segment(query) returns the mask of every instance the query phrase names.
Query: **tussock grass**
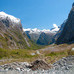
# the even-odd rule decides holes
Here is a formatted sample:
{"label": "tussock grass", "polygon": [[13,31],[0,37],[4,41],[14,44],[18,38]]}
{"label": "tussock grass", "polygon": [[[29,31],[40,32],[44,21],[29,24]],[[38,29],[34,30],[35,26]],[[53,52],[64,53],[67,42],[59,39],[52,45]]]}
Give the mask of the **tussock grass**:
{"label": "tussock grass", "polygon": [[30,54],[36,51],[32,50],[22,49],[16,49],[12,50],[8,49],[1,49],[0,47],[0,60],[2,58],[6,58],[4,57],[8,58],[12,58],[16,59],[21,58],[30,58],[35,57]]}
{"label": "tussock grass", "polygon": [[69,50],[58,51],[54,52],[52,50],[52,52],[48,50],[43,52],[42,53],[43,57],[46,62],[49,63],[53,63],[62,58],[63,57],[65,57],[69,55],[69,53],[68,55]]}
{"label": "tussock grass", "polygon": [[[31,62],[38,58],[40,56],[38,54],[34,55],[31,55],[31,53],[36,53],[36,51],[34,50],[20,49],[16,49],[12,50],[8,49],[4,49],[0,48],[0,60],[4,60],[1,62],[0,63],[1,64],[2,64],[14,62],[25,62],[23,61],[27,62]],[[3,63],[3,61],[4,61],[4,62]]]}
{"label": "tussock grass", "polygon": [[[61,45],[58,48],[59,48],[59,50],[58,51],[46,50],[44,52],[43,50],[39,50],[40,54],[36,54],[36,50],[34,48],[33,49],[31,48],[31,49],[14,49],[14,50],[10,50],[10,49],[2,49],[2,48],[0,48],[0,59],[8,59],[7,61],[4,62],[0,62],[0,64],[8,63],[8,62],[24,62],[25,60],[26,62],[32,62],[35,61],[36,59],[42,59],[45,60],[47,63],[53,63],[62,58],[62,57],[65,57],[69,55],[74,55],[74,51],[71,50],[73,48],[73,45],[71,46],[71,48],[65,47],[65,45],[64,46],[63,45],[61,46]],[[65,47],[64,50],[60,50],[60,48],[62,48],[62,46]],[[35,55],[31,55],[31,53],[35,53]],[[11,60],[9,60],[10,58]],[[55,48],[54,49],[56,50]],[[66,46],[67,46],[67,45]],[[67,49],[68,48],[68,49]]]}
{"label": "tussock grass", "polygon": [[69,50],[68,53],[70,55],[74,55],[74,50]]}

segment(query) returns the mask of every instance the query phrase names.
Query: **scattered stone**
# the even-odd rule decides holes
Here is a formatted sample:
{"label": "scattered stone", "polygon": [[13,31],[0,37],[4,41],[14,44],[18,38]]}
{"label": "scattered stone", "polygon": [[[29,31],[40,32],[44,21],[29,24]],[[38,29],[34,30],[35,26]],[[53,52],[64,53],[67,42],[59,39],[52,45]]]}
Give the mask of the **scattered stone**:
{"label": "scattered stone", "polygon": [[31,53],[32,56],[37,55],[35,53]]}
{"label": "scattered stone", "polygon": [[30,64],[26,62],[15,62],[3,65],[0,66],[0,74],[10,74],[11,71],[11,74],[14,74],[12,73],[17,74],[74,74],[74,56],[67,56],[69,57],[64,57],[61,59],[57,61],[53,64],[53,67],[52,65],[48,65],[45,61],[41,60],[37,60],[33,62]]}
{"label": "scattered stone", "polygon": [[36,54],[40,54],[40,53],[37,49]]}
{"label": "scattered stone", "polygon": [[61,69],[65,70],[63,69],[68,70],[73,67],[71,66],[74,66],[74,56],[67,56],[69,57],[64,57],[58,61],[53,64],[55,68],[56,69],[58,69],[63,68]]}
{"label": "scattered stone", "polygon": [[20,68],[18,67],[17,66],[16,70],[20,71]]}
{"label": "scattered stone", "polygon": [[73,51],[74,51],[74,48],[70,49]]}

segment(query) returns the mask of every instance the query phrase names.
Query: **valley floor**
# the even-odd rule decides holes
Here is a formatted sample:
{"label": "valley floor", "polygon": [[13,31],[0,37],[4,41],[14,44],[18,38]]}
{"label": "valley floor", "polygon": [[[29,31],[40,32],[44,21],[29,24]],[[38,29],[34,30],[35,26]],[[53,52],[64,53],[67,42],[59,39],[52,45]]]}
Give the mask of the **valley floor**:
{"label": "valley floor", "polygon": [[[7,50],[2,50],[1,48],[2,54],[5,53],[5,57],[3,58],[1,58],[0,63],[1,67],[0,65],[0,74],[14,74],[12,73],[17,74],[60,74],[58,73],[63,74],[73,74],[74,70],[74,56],[71,55],[74,55],[74,44],[63,44],[61,45],[53,45],[47,46],[44,48],[37,50],[26,50],[28,49],[24,50],[26,49],[11,50],[11,51],[9,50],[5,51]],[[44,61],[48,64],[52,64],[54,67],[54,68],[47,70],[40,70],[32,71],[32,70],[28,68],[24,68],[22,72],[21,70],[18,66],[16,69],[11,70],[12,69],[8,67],[10,66],[5,66],[6,65],[12,63],[18,63],[22,62],[23,65],[24,61],[30,63],[36,60],[39,59]],[[9,54],[7,56],[7,52],[11,53]],[[2,68],[3,66],[6,68]],[[10,70],[8,70],[9,68]],[[11,54],[11,57],[10,55]],[[21,71],[18,71],[19,70]]]}
{"label": "valley floor", "polygon": [[58,45],[52,44],[54,45],[50,45],[43,48],[42,49],[34,50],[30,49],[32,50],[24,49],[11,50],[1,49],[0,50],[0,57],[1,61],[0,59],[0,65],[7,63],[15,62],[19,61],[20,62],[24,62],[24,61],[28,62],[32,62],[36,60],[36,59],[40,59],[44,60],[48,63],[53,63],[60,59],[60,58],[65,57],[69,55],[74,55],[74,51],[72,51],[72,48],[74,48],[74,44],[64,44]]}

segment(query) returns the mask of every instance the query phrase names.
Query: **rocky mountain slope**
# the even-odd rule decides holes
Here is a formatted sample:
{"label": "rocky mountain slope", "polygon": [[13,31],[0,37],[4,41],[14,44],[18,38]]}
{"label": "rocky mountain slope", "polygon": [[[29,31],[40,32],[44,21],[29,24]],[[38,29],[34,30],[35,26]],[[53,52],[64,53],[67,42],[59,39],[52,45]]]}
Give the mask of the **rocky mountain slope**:
{"label": "rocky mountain slope", "polygon": [[52,44],[52,40],[54,36],[55,36],[59,29],[59,27],[55,24],[53,24],[54,28],[52,28],[48,31],[43,31],[40,35],[37,41],[37,44],[43,45],[47,45]]}
{"label": "rocky mountain slope", "polygon": [[23,35],[22,25],[20,19],[16,18],[13,16],[7,14],[3,12],[0,12],[0,48],[11,49],[22,49],[26,48],[31,47],[32,43],[31,42],[28,38],[25,33]]}
{"label": "rocky mountain slope", "polygon": [[58,31],[57,32],[53,37],[52,39],[52,43],[55,43],[58,38],[61,34],[65,24],[67,20],[66,20],[62,23],[64,24],[60,24],[62,25],[60,26]]}
{"label": "rocky mountain slope", "polygon": [[73,2],[72,8],[69,14],[68,18],[64,24],[64,27],[62,31],[56,40],[56,44],[71,43],[74,43],[74,4]]}
{"label": "rocky mountain slope", "polygon": [[47,45],[51,44],[52,41],[51,41],[53,37],[56,33],[51,32],[45,33],[43,31],[40,35],[38,41],[37,39],[37,44],[43,45]]}
{"label": "rocky mountain slope", "polygon": [[31,40],[36,43],[41,33],[42,32],[38,29],[37,28],[33,29],[23,29],[25,33],[26,33],[30,40]]}

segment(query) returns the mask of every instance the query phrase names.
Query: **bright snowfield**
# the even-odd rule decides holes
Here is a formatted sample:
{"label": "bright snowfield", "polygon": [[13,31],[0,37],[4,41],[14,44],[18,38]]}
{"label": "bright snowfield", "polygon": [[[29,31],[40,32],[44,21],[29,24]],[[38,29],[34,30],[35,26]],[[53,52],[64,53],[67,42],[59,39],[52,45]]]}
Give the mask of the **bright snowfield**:
{"label": "bright snowfield", "polygon": [[32,33],[42,33],[40,32],[48,33],[53,32],[51,33],[57,32],[60,28],[55,24],[53,24],[54,29],[53,27],[51,30],[47,29],[40,30],[36,28],[32,29],[28,28],[29,29],[24,29],[23,27],[23,31],[30,31],[30,35]]}
{"label": "bright snowfield", "polygon": [[0,12],[0,18],[3,19],[8,19],[13,23],[18,23],[16,24],[20,23],[20,19],[13,16],[5,13],[6,12]]}

